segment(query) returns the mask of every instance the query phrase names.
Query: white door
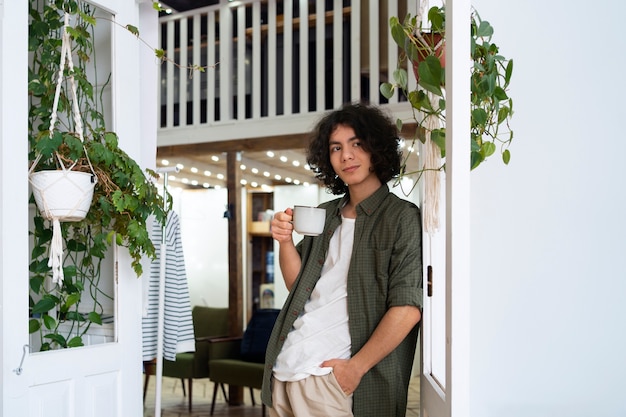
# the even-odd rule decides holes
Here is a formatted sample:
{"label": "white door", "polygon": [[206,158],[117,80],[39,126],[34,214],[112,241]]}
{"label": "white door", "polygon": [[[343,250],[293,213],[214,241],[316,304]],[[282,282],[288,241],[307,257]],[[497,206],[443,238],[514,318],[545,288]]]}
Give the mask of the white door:
{"label": "white door", "polygon": [[433,266],[433,296],[424,298],[423,373],[421,379],[421,417],[460,417],[469,415],[469,312],[469,254],[469,188],[470,184],[469,139],[470,113],[469,100],[469,32],[467,28],[470,17],[470,0],[446,0],[446,90],[447,96],[446,119],[446,156],[445,195],[441,215],[445,220],[443,230],[430,238],[425,237],[424,262],[426,266],[431,262]]}
{"label": "white door", "polygon": [[[91,416],[114,417],[142,415],[141,312],[141,282],[130,268],[130,259],[125,249],[117,249],[109,261],[115,283],[115,333],[113,342],[51,352],[29,353],[28,320],[28,197],[26,141],[27,99],[26,95],[28,20],[26,3],[0,0],[0,220],[1,322],[0,343],[3,367],[0,377],[1,400],[0,417],[29,416],[54,417]],[[156,143],[156,114],[154,106],[148,106],[147,113],[140,105],[145,96],[145,78],[152,91],[156,85],[156,68],[152,51],[141,50],[140,43],[123,29],[109,25],[111,58],[109,64],[114,75],[110,95],[113,129],[119,134],[121,146],[142,165],[153,167],[154,160],[147,161],[146,154],[154,158]],[[103,0],[95,5],[107,10],[120,22],[142,27],[140,20],[150,13],[155,17],[142,23],[157,26],[156,14],[149,1]],[[147,62],[149,66],[140,69],[140,62]]]}

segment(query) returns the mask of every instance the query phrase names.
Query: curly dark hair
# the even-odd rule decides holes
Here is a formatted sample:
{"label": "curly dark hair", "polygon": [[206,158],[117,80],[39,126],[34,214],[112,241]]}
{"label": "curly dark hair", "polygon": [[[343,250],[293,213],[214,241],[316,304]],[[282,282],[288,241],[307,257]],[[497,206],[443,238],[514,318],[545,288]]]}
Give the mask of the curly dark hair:
{"label": "curly dark hair", "polygon": [[318,122],[311,134],[309,146],[307,150],[307,162],[315,174],[316,178],[322,182],[332,194],[338,195],[346,193],[348,189],[347,185],[337,176],[330,161],[329,139],[336,127],[340,125],[349,127],[353,129],[364,150],[371,154],[371,162],[376,175],[383,184],[399,175],[401,166],[401,151],[399,145],[399,134],[396,124],[380,108],[364,104],[344,104],[340,109],[329,112]]}

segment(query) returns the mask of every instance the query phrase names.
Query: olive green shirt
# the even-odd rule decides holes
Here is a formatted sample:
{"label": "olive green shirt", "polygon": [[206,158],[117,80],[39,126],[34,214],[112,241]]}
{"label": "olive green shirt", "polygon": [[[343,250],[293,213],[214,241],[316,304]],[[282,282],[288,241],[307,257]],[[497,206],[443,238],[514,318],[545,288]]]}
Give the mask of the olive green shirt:
{"label": "olive green shirt", "polygon": [[[422,307],[422,260],[420,211],[417,206],[390,193],[387,185],[383,185],[373,194],[358,205],[355,227],[352,257],[347,278],[347,298],[349,325],[353,355],[357,353],[368,340],[387,311],[390,307],[407,305]],[[277,320],[268,344],[262,394],[262,399],[268,406],[272,405],[271,392],[272,368],[296,319],[303,311],[304,306],[320,276],[332,235],[341,222],[340,208],[346,203],[348,196],[321,204],[326,210],[326,220],[323,234],[315,237],[306,237],[297,245],[302,261],[302,267]],[[406,412],[408,386],[414,358],[418,328],[418,324],[396,349],[370,370],[362,379],[353,395],[353,411],[355,417],[381,417],[404,416]]]}

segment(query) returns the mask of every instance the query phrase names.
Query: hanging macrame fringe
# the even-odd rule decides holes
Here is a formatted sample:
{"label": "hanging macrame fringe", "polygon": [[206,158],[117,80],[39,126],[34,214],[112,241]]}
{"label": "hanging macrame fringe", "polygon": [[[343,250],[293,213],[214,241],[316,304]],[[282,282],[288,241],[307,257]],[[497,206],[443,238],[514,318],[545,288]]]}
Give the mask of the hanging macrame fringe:
{"label": "hanging macrame fringe", "polygon": [[[431,139],[431,132],[440,127],[439,120],[436,116],[428,115],[424,121],[424,126],[426,133],[426,140],[423,147],[424,157],[424,191],[423,214],[423,223],[424,231],[429,234],[435,234],[439,229],[439,207],[441,187],[441,173],[439,169],[441,165],[441,150]],[[429,93],[432,105],[436,106],[436,100]]]}

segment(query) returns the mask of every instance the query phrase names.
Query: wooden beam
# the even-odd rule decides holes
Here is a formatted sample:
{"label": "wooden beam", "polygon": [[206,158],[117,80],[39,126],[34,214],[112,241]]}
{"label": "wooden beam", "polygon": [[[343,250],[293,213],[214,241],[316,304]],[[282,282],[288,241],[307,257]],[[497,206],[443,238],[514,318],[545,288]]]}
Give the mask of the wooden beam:
{"label": "wooden beam", "polygon": [[303,149],[307,147],[309,135],[308,133],[298,135],[280,136],[274,136],[250,139],[244,139],[190,144],[163,146],[157,148],[157,158],[163,158],[185,155],[197,155],[211,153],[238,152],[256,152],[272,150]]}
{"label": "wooden beam", "polygon": [[[242,253],[243,249],[242,234],[242,221],[241,217],[242,209],[242,199],[240,182],[241,174],[239,167],[240,153],[230,151],[227,155],[227,169],[228,211],[229,215],[228,224],[228,252],[229,274],[229,335],[234,336],[241,336],[243,332],[243,270]],[[229,404],[234,405],[243,404],[243,388],[230,385],[229,390]]]}

